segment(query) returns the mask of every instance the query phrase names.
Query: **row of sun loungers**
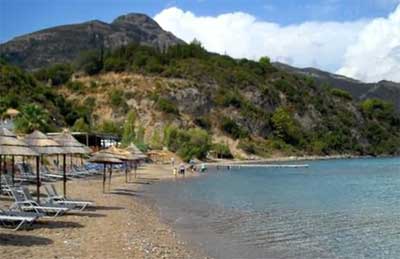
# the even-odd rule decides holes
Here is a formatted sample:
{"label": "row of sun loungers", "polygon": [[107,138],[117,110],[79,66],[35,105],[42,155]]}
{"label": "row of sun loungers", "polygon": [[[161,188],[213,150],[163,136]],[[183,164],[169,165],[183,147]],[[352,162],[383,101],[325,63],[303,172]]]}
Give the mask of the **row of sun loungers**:
{"label": "row of sun loungers", "polygon": [[89,206],[95,204],[91,201],[69,199],[58,194],[57,190],[53,184],[44,186],[47,193],[47,197],[41,199],[39,203],[33,198],[29,190],[26,186],[11,186],[6,182],[3,186],[4,190],[7,190],[10,196],[14,199],[14,203],[10,206],[9,210],[0,209],[0,226],[8,227],[14,230],[18,230],[25,225],[31,225],[36,221],[43,217],[58,217],[70,211],[80,211],[84,210]]}

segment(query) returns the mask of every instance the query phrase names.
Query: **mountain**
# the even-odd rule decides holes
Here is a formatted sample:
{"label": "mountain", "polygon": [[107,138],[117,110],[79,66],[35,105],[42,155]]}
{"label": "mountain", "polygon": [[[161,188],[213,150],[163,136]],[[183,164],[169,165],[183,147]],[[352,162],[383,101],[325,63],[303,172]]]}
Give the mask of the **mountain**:
{"label": "mountain", "polygon": [[394,104],[396,111],[400,112],[400,83],[398,83],[387,81],[381,81],[377,83],[364,83],[360,81],[356,80],[340,75],[334,74],[324,71],[319,70],[314,68],[303,68],[303,69],[290,66],[286,64],[278,63],[274,63],[274,66],[292,73],[294,73],[306,76],[310,76],[315,79],[318,84],[321,85],[327,84],[333,87],[342,89],[349,92],[356,100],[362,100],[370,98],[376,98],[385,100],[390,102]]}
{"label": "mountain", "polygon": [[164,50],[173,45],[185,43],[169,32],[164,31],[155,21],[146,15],[133,13],[118,17],[111,24],[96,20],[77,24],[60,26],[42,30],[18,37],[0,45],[0,55],[12,63],[30,70],[44,67],[58,63],[70,62],[76,59],[81,52],[96,49],[113,49],[131,43],[136,43],[153,47],[159,50]]}
{"label": "mountain", "polygon": [[[162,30],[156,22],[144,15],[132,14],[118,18],[110,24],[97,21],[57,27],[19,37],[1,46],[1,54],[7,58],[0,60],[0,115],[10,107],[21,111],[15,122],[18,131],[29,132],[36,128],[46,131],[69,127],[76,131],[90,131],[123,135],[123,143],[133,142],[156,149],[166,146],[186,160],[195,157],[202,159],[208,154],[217,154],[224,157],[234,156],[239,158],[318,154],[322,155],[341,154],[374,155],[400,154],[400,113],[396,113],[393,105],[375,97],[394,102],[398,106],[398,84],[384,81],[376,84],[366,84],[352,79],[311,68],[300,69],[281,64],[271,64],[268,58],[263,58],[258,61],[239,59],[208,52],[197,42],[186,44],[171,34]],[[82,56],[76,66],[55,63],[74,61],[82,51],[100,49]]]}

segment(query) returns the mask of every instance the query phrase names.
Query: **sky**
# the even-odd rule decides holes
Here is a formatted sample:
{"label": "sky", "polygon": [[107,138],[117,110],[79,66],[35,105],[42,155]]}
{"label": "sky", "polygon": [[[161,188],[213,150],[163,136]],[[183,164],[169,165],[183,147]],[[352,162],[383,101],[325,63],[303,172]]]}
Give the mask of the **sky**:
{"label": "sky", "polygon": [[0,0],[0,42],[5,42],[17,36],[52,26],[82,22],[95,19],[110,22],[120,15],[133,12],[145,13],[154,18],[165,29],[188,42],[196,38],[210,51],[231,55],[236,58],[258,59],[262,56],[269,56],[273,60],[300,67],[315,67],[368,82],[374,82],[385,79],[400,82],[400,28],[400,0],[246,0],[169,0],[165,1],[157,0]]}

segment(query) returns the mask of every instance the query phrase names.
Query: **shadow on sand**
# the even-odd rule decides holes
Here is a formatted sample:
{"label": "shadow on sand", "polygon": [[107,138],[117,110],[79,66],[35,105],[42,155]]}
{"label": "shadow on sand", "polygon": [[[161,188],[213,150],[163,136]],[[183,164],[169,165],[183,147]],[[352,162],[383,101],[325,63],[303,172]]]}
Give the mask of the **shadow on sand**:
{"label": "shadow on sand", "polygon": [[140,197],[142,192],[141,191],[137,191],[126,189],[115,189],[108,193],[111,193],[109,194],[122,195],[136,197]]}
{"label": "shadow on sand", "polygon": [[24,246],[28,247],[33,246],[42,246],[49,245],[53,243],[53,240],[46,238],[36,236],[28,235],[20,235],[12,234],[0,233],[0,247],[3,246]]}
{"label": "shadow on sand", "polygon": [[75,222],[67,221],[39,221],[32,225],[32,228],[37,229],[37,228],[52,229],[56,229],[75,228],[81,228],[85,227],[81,224]]}
{"label": "shadow on sand", "polygon": [[113,206],[93,206],[89,208],[88,207],[87,211],[91,211],[102,210],[106,211],[109,210],[121,210],[125,209],[123,207]]}
{"label": "shadow on sand", "polygon": [[106,215],[104,214],[89,212],[68,212],[67,216],[79,216],[84,217],[97,218],[106,217]]}

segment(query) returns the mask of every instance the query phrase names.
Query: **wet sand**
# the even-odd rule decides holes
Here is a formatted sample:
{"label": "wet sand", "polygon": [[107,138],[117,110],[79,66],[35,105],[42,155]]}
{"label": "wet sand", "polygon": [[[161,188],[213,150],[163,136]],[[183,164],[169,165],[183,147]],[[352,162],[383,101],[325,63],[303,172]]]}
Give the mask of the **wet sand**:
{"label": "wet sand", "polygon": [[[102,194],[102,178],[75,180],[68,182],[67,190],[68,197],[92,200],[97,204],[83,212],[72,212],[57,218],[47,218],[41,219],[32,227],[18,231],[13,231],[0,227],[0,248],[1,258],[104,258],[204,258],[204,256],[190,250],[179,238],[170,227],[160,222],[157,211],[151,204],[143,199],[143,187],[158,180],[174,178],[170,166],[160,165],[147,165],[138,170],[138,174],[135,180],[133,172],[130,183],[125,183],[125,177],[121,174],[114,173],[112,180],[110,193]],[[5,208],[11,204],[11,201],[3,196],[0,199],[0,207]],[[61,191],[61,183],[56,183],[57,189]]]}

